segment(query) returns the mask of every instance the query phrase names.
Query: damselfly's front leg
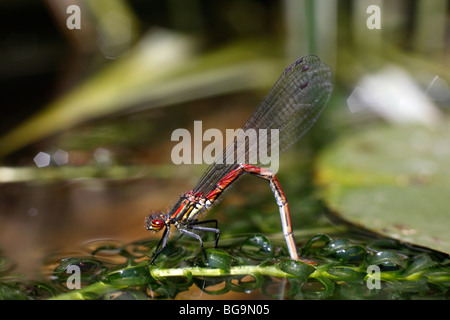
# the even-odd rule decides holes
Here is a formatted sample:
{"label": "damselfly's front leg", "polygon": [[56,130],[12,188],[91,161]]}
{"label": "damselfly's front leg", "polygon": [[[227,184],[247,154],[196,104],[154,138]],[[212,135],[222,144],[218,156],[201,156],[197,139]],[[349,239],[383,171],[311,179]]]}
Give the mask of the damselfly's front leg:
{"label": "damselfly's front leg", "polygon": [[300,260],[311,264],[315,263],[305,259],[301,259],[298,253],[294,237],[288,201],[276,175],[271,171],[267,169],[261,168],[246,164],[240,164],[221,180],[219,182],[215,188],[206,198],[212,202],[233,182],[243,174],[248,173],[269,181],[270,186],[273,192],[279,208],[284,236],[286,241],[291,258],[295,260]]}
{"label": "damselfly's front leg", "polygon": [[156,259],[159,255],[164,249],[166,247],[170,232],[170,226],[166,226],[163,235],[160,240],[153,254],[150,265],[151,264],[153,264]]}

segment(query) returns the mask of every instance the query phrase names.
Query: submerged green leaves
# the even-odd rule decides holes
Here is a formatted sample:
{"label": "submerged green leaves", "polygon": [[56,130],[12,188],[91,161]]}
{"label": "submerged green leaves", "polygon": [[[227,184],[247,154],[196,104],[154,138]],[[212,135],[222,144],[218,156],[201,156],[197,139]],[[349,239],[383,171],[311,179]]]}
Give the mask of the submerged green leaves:
{"label": "submerged green leaves", "polygon": [[[60,259],[48,283],[26,282],[0,271],[0,299],[134,299],[152,299],[195,298],[195,294],[218,295],[234,299],[251,293],[253,298],[294,299],[394,299],[449,298],[450,289],[450,261],[447,256],[434,252],[405,247],[399,242],[388,240],[350,240],[318,233],[306,241],[301,254],[308,259],[315,261],[316,265],[291,260],[283,248],[273,244],[267,237],[257,234],[218,249],[207,249],[208,266],[204,260],[203,255],[192,241],[180,241],[169,245],[155,265],[148,264],[156,241],[142,241],[122,246],[98,246],[92,250],[90,256]],[[80,289],[74,288],[71,284],[74,278],[73,269],[79,270]],[[11,269],[10,263],[3,263],[3,272]]]}
{"label": "submerged green leaves", "polygon": [[[272,244],[267,237],[257,234],[249,237],[224,249],[207,249],[208,266],[199,251],[190,251],[190,243],[180,243],[184,248],[169,247],[163,252],[164,260],[158,260],[156,265],[148,265],[148,258],[140,262],[135,262],[150,255],[155,245],[153,241],[135,243],[141,250],[132,254],[123,248],[116,250],[117,254],[127,257],[127,264],[108,268],[92,257],[86,259],[64,260],[56,269],[54,275],[58,281],[66,281],[63,272],[70,262],[85,266],[83,280],[91,279],[92,283],[86,285],[79,290],[68,291],[54,298],[59,299],[101,299],[134,298],[171,299],[181,294],[188,295],[196,290],[204,294],[213,295],[231,295],[235,297],[241,294],[256,293],[262,296],[279,299],[403,299],[433,297],[448,298],[450,285],[449,258],[432,252],[421,252],[405,248],[395,241],[385,240],[377,240],[366,243],[331,237],[321,233],[310,238],[303,247],[302,254],[315,261],[316,265],[290,260],[284,250]],[[377,270],[376,278],[368,271],[370,266]],[[378,281],[379,287],[371,287],[368,282]],[[100,253],[98,248],[94,253]]]}

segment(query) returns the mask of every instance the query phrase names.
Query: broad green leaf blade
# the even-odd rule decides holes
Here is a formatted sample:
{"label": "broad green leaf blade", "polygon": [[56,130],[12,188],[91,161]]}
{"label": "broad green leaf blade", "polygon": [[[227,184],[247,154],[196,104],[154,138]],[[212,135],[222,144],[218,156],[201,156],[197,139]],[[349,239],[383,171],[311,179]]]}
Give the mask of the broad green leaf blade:
{"label": "broad green leaf blade", "polygon": [[322,153],[318,162],[317,173],[318,182],[322,187],[323,196],[330,208],[345,219],[387,236],[445,252],[450,252],[450,199],[450,124],[447,120],[439,126],[432,129],[419,126],[377,126],[341,139],[330,146]]}

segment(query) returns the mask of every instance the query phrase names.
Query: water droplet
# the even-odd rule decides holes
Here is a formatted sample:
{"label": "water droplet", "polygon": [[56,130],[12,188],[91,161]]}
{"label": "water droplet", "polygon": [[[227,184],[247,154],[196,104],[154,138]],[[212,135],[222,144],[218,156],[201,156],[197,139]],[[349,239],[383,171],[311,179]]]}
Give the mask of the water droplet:
{"label": "water droplet", "polygon": [[69,153],[63,150],[59,149],[53,154],[53,159],[57,165],[63,165],[67,164],[69,159]]}
{"label": "water droplet", "polygon": [[97,162],[101,164],[106,164],[110,162],[110,151],[101,147],[97,149],[96,150],[93,155]]}
{"label": "water droplet", "polygon": [[50,158],[51,158],[49,154],[43,152],[39,152],[33,159],[35,163],[38,167],[44,167],[49,165],[50,163]]}

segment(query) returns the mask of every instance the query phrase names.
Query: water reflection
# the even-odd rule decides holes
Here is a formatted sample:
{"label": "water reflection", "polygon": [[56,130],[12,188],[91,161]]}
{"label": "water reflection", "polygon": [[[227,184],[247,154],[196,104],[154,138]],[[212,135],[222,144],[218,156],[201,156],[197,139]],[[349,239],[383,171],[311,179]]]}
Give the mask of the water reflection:
{"label": "water reflection", "polygon": [[54,181],[50,179],[46,181],[35,181],[0,184],[0,245],[6,256],[16,262],[16,271],[30,278],[39,278],[42,258],[50,253],[75,249],[87,239],[93,239],[114,237],[126,242],[150,236],[146,231],[143,225],[144,218],[147,212],[149,200],[162,207],[162,202],[167,200],[158,193],[154,191],[155,183],[146,179],[131,181],[118,181],[103,179],[80,179],[68,181]]}

